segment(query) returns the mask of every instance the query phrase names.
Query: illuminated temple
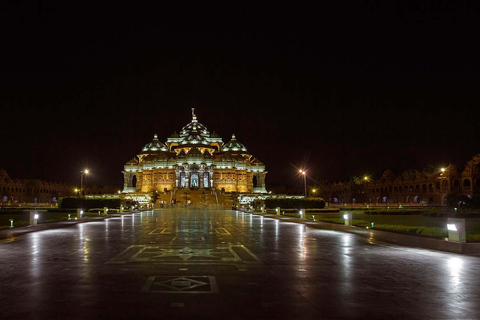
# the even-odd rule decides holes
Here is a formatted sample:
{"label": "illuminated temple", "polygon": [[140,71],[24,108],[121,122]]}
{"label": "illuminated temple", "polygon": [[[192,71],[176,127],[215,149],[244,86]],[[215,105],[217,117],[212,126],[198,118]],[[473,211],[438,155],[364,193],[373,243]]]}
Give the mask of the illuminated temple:
{"label": "illuminated temple", "polygon": [[238,141],[233,134],[231,140],[225,143],[217,133],[208,131],[206,127],[198,121],[193,108],[191,122],[184,126],[179,134],[175,132],[168,137],[165,143],[161,142],[155,133],[152,141],[146,144],[138,155],[126,163],[122,172],[124,176],[124,186],[123,193],[150,193],[154,191],[163,192],[191,189],[208,189],[223,192],[250,193],[265,193],[265,176],[267,172],[263,163],[252,155],[243,144]]}

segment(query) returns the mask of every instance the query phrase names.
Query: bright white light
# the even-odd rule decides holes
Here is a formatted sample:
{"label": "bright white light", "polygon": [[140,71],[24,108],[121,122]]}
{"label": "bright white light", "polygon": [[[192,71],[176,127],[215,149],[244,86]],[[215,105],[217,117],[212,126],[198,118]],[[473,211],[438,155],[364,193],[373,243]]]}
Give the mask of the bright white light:
{"label": "bright white light", "polygon": [[34,219],[38,219],[39,217],[38,213],[37,215],[36,213],[34,216]]}
{"label": "bright white light", "polygon": [[344,214],[343,217],[346,221],[348,218],[348,214]]}
{"label": "bright white light", "polygon": [[457,231],[456,225],[454,224],[447,224],[447,229],[450,231]]}

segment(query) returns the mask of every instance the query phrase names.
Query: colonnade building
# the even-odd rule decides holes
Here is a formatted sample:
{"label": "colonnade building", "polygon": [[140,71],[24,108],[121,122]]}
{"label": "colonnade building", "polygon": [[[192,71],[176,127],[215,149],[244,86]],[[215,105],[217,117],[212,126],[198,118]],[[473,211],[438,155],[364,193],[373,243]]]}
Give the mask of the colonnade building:
{"label": "colonnade building", "polygon": [[233,134],[231,140],[225,143],[217,133],[208,131],[206,127],[198,121],[193,108],[191,122],[184,126],[179,133],[175,132],[168,137],[165,143],[161,142],[155,133],[152,141],[146,144],[138,155],[126,163],[122,172],[124,176],[124,186],[123,193],[149,193],[155,191],[175,191],[181,189],[208,189],[226,192],[247,193],[266,193],[265,182],[266,171],[263,163],[252,155],[243,144],[238,141]]}
{"label": "colonnade building", "polygon": [[317,187],[318,195],[322,197],[327,201],[331,203],[369,203],[402,204],[446,205],[447,194],[456,194],[471,197],[480,192],[480,153],[468,161],[462,170],[458,170],[456,166],[450,165],[432,172],[411,170],[397,176],[392,171],[387,169],[378,180],[373,180],[367,177],[357,179],[357,181],[341,182],[328,184]]}
{"label": "colonnade building", "polygon": [[[11,206],[32,204],[39,205],[55,205],[61,198],[79,195],[78,190],[78,186],[46,181],[38,179],[12,179],[4,169],[0,168],[0,206]],[[117,188],[109,186],[91,186],[83,188],[84,195],[92,195],[117,194]]]}

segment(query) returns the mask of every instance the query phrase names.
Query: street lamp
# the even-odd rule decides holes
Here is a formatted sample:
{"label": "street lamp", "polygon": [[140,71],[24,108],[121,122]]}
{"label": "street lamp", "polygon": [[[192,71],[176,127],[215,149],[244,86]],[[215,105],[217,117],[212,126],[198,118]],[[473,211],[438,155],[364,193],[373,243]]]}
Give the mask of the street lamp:
{"label": "street lamp", "polygon": [[82,171],[81,172],[81,186],[80,191],[82,198],[83,196],[83,177],[86,173],[88,176],[89,171],[90,170],[86,169]]}
{"label": "street lamp", "polygon": [[301,170],[300,168],[299,173],[302,174],[304,177],[304,194],[305,198],[307,198],[307,194],[306,179],[306,172],[307,174],[306,170]]}

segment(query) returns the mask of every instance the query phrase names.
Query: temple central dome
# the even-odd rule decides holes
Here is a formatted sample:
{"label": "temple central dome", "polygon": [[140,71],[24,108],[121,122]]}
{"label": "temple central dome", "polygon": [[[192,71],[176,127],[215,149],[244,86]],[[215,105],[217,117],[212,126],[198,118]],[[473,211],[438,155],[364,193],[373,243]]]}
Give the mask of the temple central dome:
{"label": "temple central dome", "polygon": [[267,172],[263,163],[251,155],[243,144],[236,140],[235,134],[228,143],[224,143],[220,135],[214,132],[210,133],[204,125],[198,122],[197,118],[192,107],[192,121],[184,126],[178,134],[175,132],[168,137],[165,143],[159,141],[156,134],[152,141],[145,145],[140,154],[125,164],[124,177],[124,192],[148,194],[155,190],[160,192],[171,191],[170,196],[171,201],[176,198],[176,192],[196,188],[218,190],[224,192],[249,193],[247,192],[265,193],[265,176]]}
{"label": "temple central dome", "polygon": [[192,108],[192,121],[183,127],[180,133],[180,137],[184,138],[190,135],[194,135],[196,134],[200,135],[204,137],[209,137],[210,133],[204,125],[198,122],[197,118],[194,112],[194,108]]}

